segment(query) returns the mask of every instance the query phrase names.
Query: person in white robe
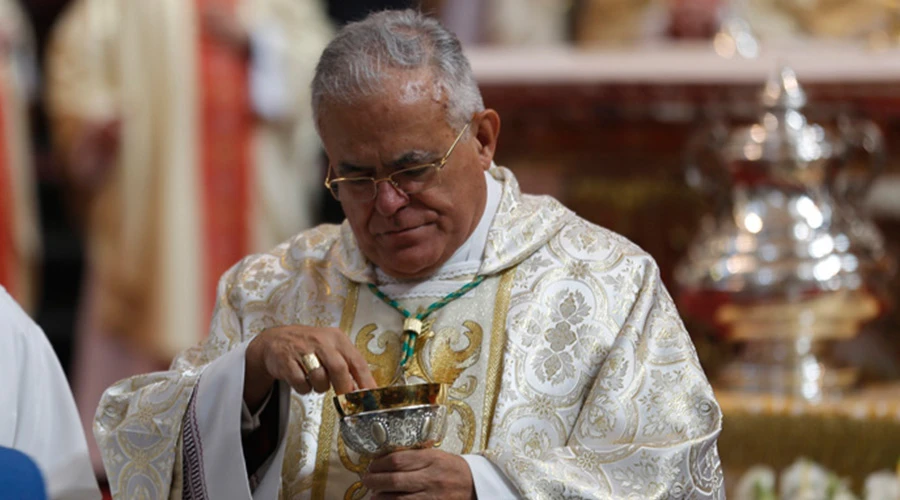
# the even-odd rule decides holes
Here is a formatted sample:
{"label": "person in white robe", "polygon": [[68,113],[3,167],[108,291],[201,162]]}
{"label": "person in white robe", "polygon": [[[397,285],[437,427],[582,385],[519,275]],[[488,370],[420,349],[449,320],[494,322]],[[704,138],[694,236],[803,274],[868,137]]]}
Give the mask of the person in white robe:
{"label": "person in white robe", "polygon": [[0,282],[26,311],[33,312],[36,305],[37,267],[40,256],[40,242],[34,172],[29,134],[28,108],[37,84],[33,36],[25,16],[17,4],[17,0],[0,0]]}
{"label": "person in white robe", "polygon": [[[14,300],[4,288],[0,285],[0,446],[14,449],[24,453],[34,460],[41,469],[49,498],[53,500],[99,500],[101,495],[90,463],[86,441],[67,380],[58,359],[44,333]],[[6,498],[11,492],[0,491],[0,498]]]}
{"label": "person in white robe", "polygon": [[[204,338],[215,300],[215,284],[222,273],[248,253],[264,251],[313,224],[313,210],[320,195],[321,149],[312,121],[307,89],[318,55],[333,33],[319,0],[75,0],[55,27],[48,53],[48,101],[57,152],[68,175],[68,185],[83,210],[87,261],[76,335],[73,388],[88,433],[103,390],[118,379],[166,367],[177,353]],[[103,470],[99,452],[92,446],[95,468]]]}
{"label": "person in white robe", "polygon": [[[521,194],[513,173],[492,163],[500,128],[499,114],[484,105],[459,41],[436,21],[413,11],[386,11],[344,27],[322,54],[311,88],[316,121],[330,164],[326,185],[345,210],[346,221],[305,231],[268,252],[247,257],[222,276],[208,340],[182,353],[167,370],[122,381],[106,390],[95,420],[95,435],[102,450],[112,492],[118,497],[267,499],[378,498],[723,498],[723,476],[716,445],[722,414],[653,258],[624,238],[584,220],[552,198]],[[332,395],[390,384],[399,370],[401,382],[449,384],[447,433],[438,448],[399,451],[373,461],[350,450],[341,439]],[[452,299],[425,318],[416,342],[412,343],[402,310],[423,312],[444,298]]]}

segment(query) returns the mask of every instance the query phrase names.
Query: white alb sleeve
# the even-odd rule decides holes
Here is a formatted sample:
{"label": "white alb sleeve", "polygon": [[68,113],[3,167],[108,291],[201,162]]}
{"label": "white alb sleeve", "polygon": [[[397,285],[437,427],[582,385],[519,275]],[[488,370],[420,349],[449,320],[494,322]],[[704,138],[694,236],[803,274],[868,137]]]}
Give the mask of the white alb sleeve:
{"label": "white alb sleeve", "polygon": [[467,462],[471,470],[476,493],[478,499],[487,500],[497,500],[518,499],[522,497],[514,486],[497,466],[483,456],[471,454],[461,455]]}

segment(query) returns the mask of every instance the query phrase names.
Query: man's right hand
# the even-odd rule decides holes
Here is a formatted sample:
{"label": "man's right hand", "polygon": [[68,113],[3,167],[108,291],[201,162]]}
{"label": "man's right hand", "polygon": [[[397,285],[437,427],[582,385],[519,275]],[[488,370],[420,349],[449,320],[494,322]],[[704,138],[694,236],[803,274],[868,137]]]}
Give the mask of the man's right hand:
{"label": "man's right hand", "polygon": [[[263,331],[248,344],[245,356],[244,400],[251,411],[256,411],[276,380],[285,381],[300,394],[306,394],[313,390],[324,394],[331,386],[338,395],[356,390],[376,388],[377,384],[365,360],[344,332],[336,328],[327,328],[289,325],[270,328]],[[301,356],[311,353],[317,356],[322,366],[305,375],[300,363]]]}

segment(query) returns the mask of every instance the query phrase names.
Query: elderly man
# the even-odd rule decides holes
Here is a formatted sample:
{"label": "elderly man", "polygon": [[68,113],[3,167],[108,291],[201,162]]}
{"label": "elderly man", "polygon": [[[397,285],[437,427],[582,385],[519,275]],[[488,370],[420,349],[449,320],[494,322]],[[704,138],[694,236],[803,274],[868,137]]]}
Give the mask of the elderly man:
{"label": "elderly man", "polygon": [[[345,209],[346,222],[304,232],[266,254],[247,257],[222,277],[209,340],[178,357],[169,371],[126,380],[106,391],[94,425],[114,493],[124,498],[360,498],[371,493],[377,498],[721,498],[722,476],[716,445],[722,415],[652,258],[623,238],[583,220],[551,198],[522,195],[511,172],[492,163],[501,122],[496,112],[485,107],[457,39],[436,22],[412,11],[387,11],[345,27],[322,53],[313,82],[313,109],[331,167],[325,184]],[[371,462],[356,455],[340,440],[332,394],[390,384],[397,373],[405,383],[436,382],[449,384],[449,430],[438,448],[397,452]],[[417,336],[409,333],[408,315],[425,323]]]}

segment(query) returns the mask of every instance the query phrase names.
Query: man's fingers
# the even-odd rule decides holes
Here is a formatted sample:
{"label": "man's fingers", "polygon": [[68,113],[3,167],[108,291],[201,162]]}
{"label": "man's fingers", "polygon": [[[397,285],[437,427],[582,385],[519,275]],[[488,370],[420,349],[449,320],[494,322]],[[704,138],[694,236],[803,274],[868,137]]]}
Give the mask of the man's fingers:
{"label": "man's fingers", "polygon": [[374,389],[378,387],[378,385],[367,363],[360,353],[354,351],[353,355],[346,359],[351,374],[356,383],[358,389]]}
{"label": "man's fingers", "polygon": [[375,493],[407,494],[425,491],[426,487],[422,471],[403,472],[367,473],[362,479],[362,483],[370,490]]}
{"label": "man's fingers", "polygon": [[371,463],[367,472],[362,479],[363,484],[375,494],[391,494],[403,499],[428,498],[471,498],[475,493],[468,464],[462,457],[437,450],[430,449],[397,452],[378,459]]}
{"label": "man's fingers", "polygon": [[330,387],[328,375],[324,367],[321,366],[305,374],[310,384],[315,391],[319,393],[326,393]]}
{"label": "man's fingers", "polygon": [[365,359],[359,352],[355,346],[350,342],[348,337],[341,332],[341,335],[344,340],[338,347],[342,352],[345,362],[351,375],[355,381],[357,389],[373,389],[378,387],[378,386]]}
{"label": "man's fingers", "polygon": [[368,468],[368,473],[399,472],[405,472],[421,470],[427,467],[433,462],[431,454],[431,450],[406,450],[392,453],[373,461]]}
{"label": "man's fingers", "polygon": [[[301,387],[321,393],[326,393],[332,386],[337,394],[342,394],[359,389],[377,388],[377,384],[365,359],[350,341],[344,332],[336,328],[317,328],[298,325],[285,325],[268,329],[262,333],[269,336],[268,346],[280,357],[287,353],[294,358],[289,363],[291,368],[283,367],[282,370],[290,373],[272,374],[276,378],[283,378],[300,392]],[[314,353],[322,366],[310,371],[304,370],[301,357],[306,353]],[[301,379],[294,370],[296,368],[306,375]]]}
{"label": "man's fingers", "polygon": [[434,498],[434,496],[428,496],[425,492],[409,493],[402,493],[385,492],[374,494],[370,497],[373,500],[426,500],[430,498]]}
{"label": "man's fingers", "polygon": [[308,382],[307,378],[296,359],[290,359],[286,368],[285,380],[294,390],[300,394],[308,394],[312,389]]}
{"label": "man's fingers", "polygon": [[331,385],[334,389],[336,394],[344,394],[353,390],[354,383],[346,362],[341,353],[335,350],[320,350],[317,355],[324,367]]}

